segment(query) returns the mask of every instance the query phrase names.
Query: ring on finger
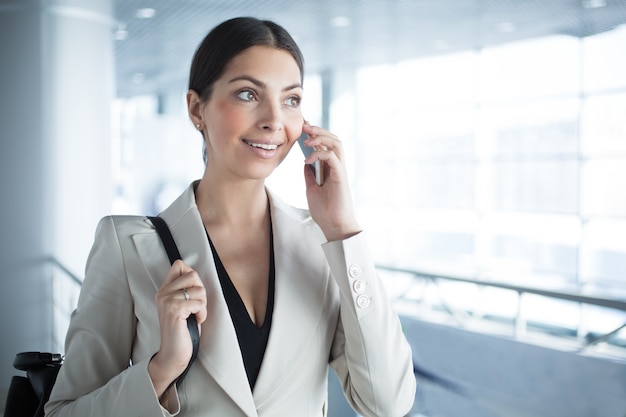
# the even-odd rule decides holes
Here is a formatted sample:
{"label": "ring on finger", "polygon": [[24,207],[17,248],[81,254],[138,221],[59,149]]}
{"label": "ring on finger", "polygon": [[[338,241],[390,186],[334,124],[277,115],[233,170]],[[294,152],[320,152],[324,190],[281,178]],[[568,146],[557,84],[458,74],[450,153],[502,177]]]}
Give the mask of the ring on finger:
{"label": "ring on finger", "polygon": [[189,294],[187,290],[187,288],[182,289],[185,300],[190,300],[190,298]]}

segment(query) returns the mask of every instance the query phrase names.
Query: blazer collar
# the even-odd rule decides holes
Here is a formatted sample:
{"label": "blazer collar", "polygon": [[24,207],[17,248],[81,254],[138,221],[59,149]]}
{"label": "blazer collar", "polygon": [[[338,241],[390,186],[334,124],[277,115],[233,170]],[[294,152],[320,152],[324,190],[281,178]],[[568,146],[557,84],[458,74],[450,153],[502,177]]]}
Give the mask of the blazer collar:
{"label": "blazer collar", "polygon": [[[281,201],[268,190],[274,235],[275,271],[275,300],[272,326],[266,352],[253,395],[250,391],[235,331],[222,291],[203,223],[195,201],[195,187],[198,182],[194,182],[167,208],[160,215],[167,223],[184,261],[198,273],[206,287],[208,316],[202,326],[200,346],[197,360],[242,410],[249,416],[257,416],[256,409],[272,398],[282,385],[289,382],[289,369],[294,370],[294,361],[301,360],[298,353],[306,350],[292,344],[305,344],[317,327],[322,316],[325,306],[318,303],[318,293],[327,289],[329,275],[324,264],[321,270],[312,270],[303,262],[303,258],[292,254],[310,253],[315,245],[318,249],[323,240],[322,234],[314,232],[315,239],[302,239],[302,229],[315,226],[307,212],[291,207]],[[156,288],[160,288],[165,276],[163,271],[169,271],[167,256],[158,262],[154,262],[154,253],[160,242],[154,233],[151,238],[145,235],[135,240],[140,254]],[[285,346],[286,339],[290,341],[290,347]]]}
{"label": "blazer collar", "polygon": [[274,239],[275,279],[275,298],[272,325],[266,351],[254,391],[254,398],[257,408],[261,408],[265,402],[270,400],[284,385],[292,382],[293,372],[298,372],[299,368],[298,364],[308,359],[300,357],[308,352],[307,345],[311,343],[311,338],[318,328],[325,311],[330,311],[319,300],[331,301],[323,295],[329,284],[328,268],[325,262],[317,262],[314,270],[303,254],[314,254],[323,242],[323,236],[306,211],[289,206],[269,192]]}

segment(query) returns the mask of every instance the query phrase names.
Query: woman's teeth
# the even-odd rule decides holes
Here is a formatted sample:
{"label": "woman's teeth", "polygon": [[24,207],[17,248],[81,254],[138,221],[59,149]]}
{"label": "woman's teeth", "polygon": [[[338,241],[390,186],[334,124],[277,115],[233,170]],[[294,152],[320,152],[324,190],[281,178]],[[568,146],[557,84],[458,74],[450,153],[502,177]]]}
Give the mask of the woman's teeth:
{"label": "woman's teeth", "polygon": [[272,144],[268,144],[254,143],[246,141],[246,143],[250,146],[263,149],[266,150],[275,150],[278,146],[279,145]]}

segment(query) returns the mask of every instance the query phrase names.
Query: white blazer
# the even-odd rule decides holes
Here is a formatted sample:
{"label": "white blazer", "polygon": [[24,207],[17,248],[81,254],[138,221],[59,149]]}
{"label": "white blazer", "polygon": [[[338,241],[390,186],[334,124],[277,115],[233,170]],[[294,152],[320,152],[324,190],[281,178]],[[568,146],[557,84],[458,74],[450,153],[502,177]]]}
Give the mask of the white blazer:
{"label": "white blazer", "polygon": [[[410,411],[414,399],[416,382],[413,374],[411,349],[402,332],[398,317],[392,310],[361,233],[343,241],[324,243],[323,234],[307,211],[288,206],[269,192],[274,239],[275,267],[275,301],[272,325],[263,362],[253,393],[249,387],[235,331],[222,292],[206,234],[196,203],[193,184],[161,215],[168,224],[185,262],[198,272],[207,290],[208,319],[203,323],[199,353],[185,380],[173,397],[178,416],[255,417],[321,417],[327,414],[327,377],[328,363],[336,371],[348,401],[363,416],[401,417]],[[159,349],[160,335],[155,296],[171,267],[161,242],[151,223],[141,216],[109,216],[100,221],[87,263],[85,281],[67,334],[65,360],[46,408],[46,416],[96,417],[101,416],[131,417],[171,415],[159,403],[148,374],[148,361]]]}

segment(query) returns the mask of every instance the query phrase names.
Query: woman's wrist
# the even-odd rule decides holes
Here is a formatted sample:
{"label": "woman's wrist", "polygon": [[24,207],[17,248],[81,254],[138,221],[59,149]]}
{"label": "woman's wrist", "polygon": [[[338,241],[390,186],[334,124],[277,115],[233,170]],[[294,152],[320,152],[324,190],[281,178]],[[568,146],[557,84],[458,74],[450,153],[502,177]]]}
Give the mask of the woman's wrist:
{"label": "woman's wrist", "polygon": [[161,365],[157,352],[151,359],[148,365],[148,373],[160,405],[171,414],[175,414],[179,412],[180,405],[178,400],[178,396],[176,388],[176,383],[177,376],[173,377],[169,376],[171,373],[166,371],[167,368]]}
{"label": "woman's wrist", "polygon": [[163,369],[159,362],[157,352],[151,359],[148,365],[148,373],[150,377],[153,387],[160,401],[164,395],[172,384],[173,379],[167,376],[167,374]]}
{"label": "woman's wrist", "polygon": [[323,230],[325,236],[328,242],[345,240],[362,232],[362,229],[358,225],[354,225],[349,227],[344,227],[334,228],[327,230]]}

